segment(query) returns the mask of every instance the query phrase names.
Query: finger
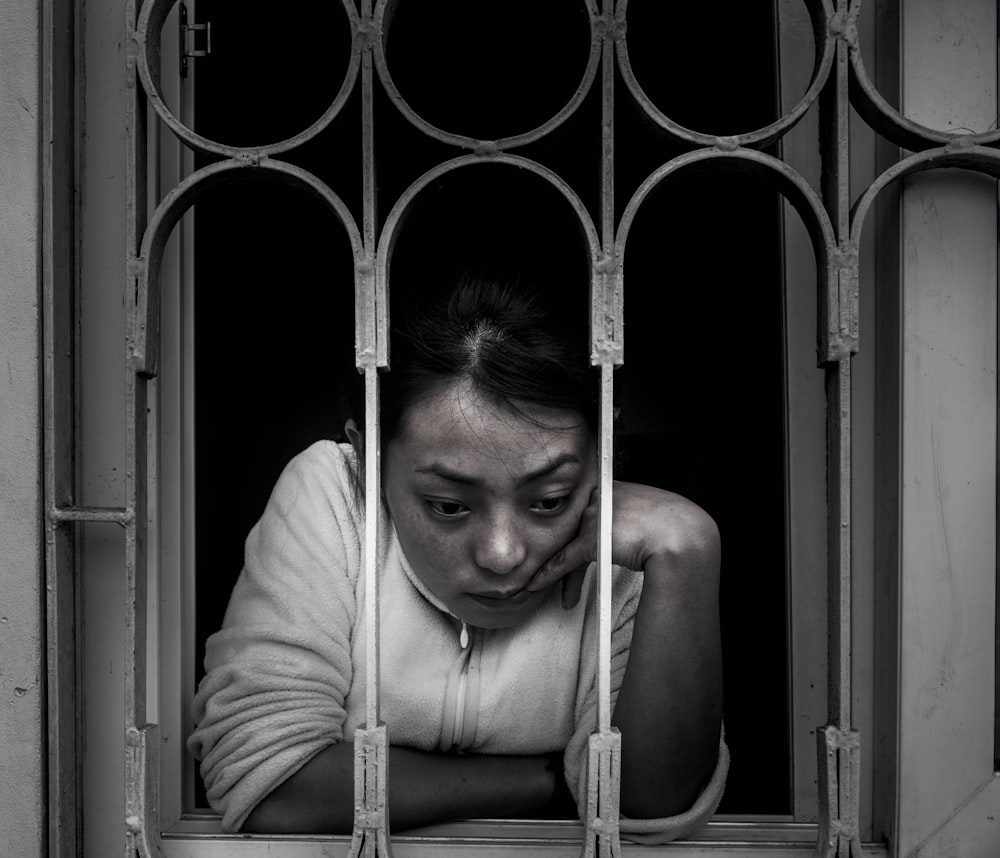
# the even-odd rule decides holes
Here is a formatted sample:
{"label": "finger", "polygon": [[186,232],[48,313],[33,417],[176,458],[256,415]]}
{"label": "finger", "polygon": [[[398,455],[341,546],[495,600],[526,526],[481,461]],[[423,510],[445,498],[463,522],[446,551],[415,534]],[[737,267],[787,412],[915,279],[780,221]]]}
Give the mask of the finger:
{"label": "finger", "polygon": [[540,590],[552,585],[564,576],[572,572],[578,567],[587,563],[591,558],[592,551],[588,546],[587,541],[576,539],[565,546],[537,570],[526,586],[526,590],[533,591]]}
{"label": "finger", "polygon": [[596,544],[595,527],[597,515],[597,488],[590,493],[587,507],[582,511],[576,536],[538,569],[525,588],[530,591],[541,590],[555,583],[578,567],[594,559]]}
{"label": "finger", "polygon": [[559,579],[566,548],[564,547],[538,569],[526,585],[526,589],[532,592],[540,590],[545,588]]}
{"label": "finger", "polygon": [[562,578],[562,607],[566,610],[570,610],[577,606],[581,596],[587,565],[583,564],[575,569],[570,573]]}

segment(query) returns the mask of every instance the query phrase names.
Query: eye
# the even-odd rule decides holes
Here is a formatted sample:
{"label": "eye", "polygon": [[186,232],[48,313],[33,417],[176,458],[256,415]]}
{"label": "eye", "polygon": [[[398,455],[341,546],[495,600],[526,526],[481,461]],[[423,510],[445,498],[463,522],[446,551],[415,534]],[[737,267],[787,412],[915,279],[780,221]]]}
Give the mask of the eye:
{"label": "eye", "polygon": [[544,498],[534,502],[531,506],[532,511],[546,513],[553,513],[561,511],[565,506],[569,499],[568,495],[554,497]]}
{"label": "eye", "polygon": [[440,517],[453,519],[461,517],[470,511],[467,505],[460,502],[444,500],[426,500],[427,504],[434,513]]}

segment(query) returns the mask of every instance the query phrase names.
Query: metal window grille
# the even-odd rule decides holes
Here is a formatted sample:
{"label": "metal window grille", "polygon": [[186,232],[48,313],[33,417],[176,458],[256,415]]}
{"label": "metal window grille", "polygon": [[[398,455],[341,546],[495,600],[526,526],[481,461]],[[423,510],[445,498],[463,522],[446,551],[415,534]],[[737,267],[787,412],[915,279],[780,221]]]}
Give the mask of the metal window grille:
{"label": "metal window grille", "polygon": [[[861,0],[807,0],[817,53],[810,85],[797,106],[766,127],[728,137],[686,129],[661,112],[645,94],[629,63],[628,0],[583,0],[591,30],[590,59],[576,93],[558,113],[529,132],[494,140],[475,139],[439,129],[414,112],[392,81],[382,37],[391,5],[387,0],[342,3],[353,33],[350,65],[339,93],[321,117],[302,133],[269,145],[245,149],[207,140],[173,116],[160,93],[158,36],[172,0],[130,0],[126,3],[128,36],[127,178],[128,254],[124,264],[127,317],[127,498],[124,508],[86,508],[67,497],[65,438],[59,435],[62,405],[53,381],[64,368],[53,350],[60,331],[46,328],[47,570],[51,591],[66,586],[67,529],[80,522],[114,522],[126,529],[126,675],[125,708],[126,783],[125,854],[159,855],[157,734],[146,713],[146,656],[147,384],[157,373],[160,263],[170,230],[205,189],[241,175],[267,175],[310,192],[338,216],[351,244],[355,269],[356,361],[366,380],[366,509],[378,511],[378,373],[389,368],[387,329],[387,268],[394,235],[408,207],[430,181],[449,172],[503,163],[531,171],[564,195],[579,219],[590,251],[592,361],[601,374],[601,489],[600,536],[599,731],[592,737],[584,855],[618,855],[618,737],[610,725],[610,482],[613,369],[624,361],[622,321],[625,251],[630,225],[648,195],[671,174],[705,163],[755,172],[783,194],[799,213],[810,234],[818,265],[818,359],[826,374],[828,430],[829,636],[829,721],[819,732],[819,855],[859,856],[858,808],[859,734],[851,727],[851,359],[858,349],[858,251],[867,212],[881,191],[899,178],[935,168],[962,168],[1000,178],[1000,132],[953,134],[923,127],[900,115],[875,89],[862,62],[856,25]],[[366,519],[365,558],[368,662],[367,729],[357,735],[357,810],[352,855],[388,855],[385,766],[386,726],[379,722],[377,591],[375,552],[376,515]],[[463,153],[434,167],[399,198],[378,236],[374,208],[373,87],[377,74],[398,110],[423,133],[459,149]],[[596,224],[568,184],[546,167],[519,154],[519,147],[546,136],[575,111],[592,88],[600,88],[603,112],[600,217]],[[364,151],[364,216],[358,225],[343,202],[316,177],[280,158],[327,128],[354,90],[360,89]],[[613,200],[615,158],[613,112],[615,97],[631,98],[650,119],[688,151],[657,168],[635,192],[616,226]],[[148,105],[187,147],[215,158],[168,193],[147,221],[147,109]],[[851,204],[848,187],[848,105],[888,141],[912,152],[888,169]],[[783,137],[817,101],[822,115],[823,193],[819,196],[794,169],[762,150]],[[625,84],[625,92],[616,91],[616,68]]]}

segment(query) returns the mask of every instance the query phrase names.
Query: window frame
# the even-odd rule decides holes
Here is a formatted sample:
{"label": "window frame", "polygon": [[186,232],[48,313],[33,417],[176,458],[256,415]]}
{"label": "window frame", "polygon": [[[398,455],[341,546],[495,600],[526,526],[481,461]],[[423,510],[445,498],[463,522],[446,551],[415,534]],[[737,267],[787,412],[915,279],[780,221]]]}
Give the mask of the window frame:
{"label": "window frame", "polygon": [[[894,722],[882,769],[892,815],[885,823],[896,855],[932,855],[957,849],[961,855],[989,855],[1000,851],[1000,831],[993,818],[1000,803],[1000,779],[994,770],[997,555],[997,303],[998,279],[996,163],[961,163],[962,171],[908,173],[899,192],[899,288],[883,296],[889,315],[897,320],[901,364],[887,384],[899,429],[890,438],[880,488],[892,499],[893,539],[886,586],[896,638],[882,662],[894,699]],[[907,117],[935,128],[996,129],[998,117],[997,7],[981,1],[944,12],[923,0],[900,5],[898,26],[907,49],[901,59],[900,103]],[[966,38],[949,50],[934,49],[932,38],[947,26],[962,25]],[[940,283],[948,283],[961,302],[938,301]],[[920,152],[907,158],[919,170]],[[987,80],[985,89],[967,84]]]}
{"label": "window frame", "polygon": [[[889,799],[883,799],[890,807],[895,806],[895,813],[890,825],[890,834],[894,835],[893,843],[897,849],[903,850],[900,854],[909,854],[908,850],[904,848],[906,844],[912,841],[914,848],[923,848],[932,841],[927,838],[943,838],[947,833],[947,825],[955,824],[954,820],[963,820],[970,815],[982,822],[981,807],[983,803],[995,802],[995,779],[986,778],[980,791],[970,794],[968,803],[956,808],[952,821],[940,820],[938,816],[931,817],[938,828],[928,834],[924,829],[928,823],[920,821],[917,804],[910,805],[903,792],[903,784],[902,775],[909,771],[916,772],[923,771],[925,766],[931,759],[931,755],[915,750],[907,744],[913,734],[914,725],[907,720],[905,713],[907,702],[911,699],[914,687],[909,679],[904,676],[899,678],[900,682],[899,696],[889,716],[881,715],[873,732],[873,737],[877,742],[886,735],[896,734],[899,750],[889,752],[885,755],[888,765],[894,766],[897,774],[891,787],[881,786],[878,794],[887,793]],[[88,461],[83,464],[83,480],[85,488],[89,486],[93,498],[101,495],[101,491],[95,488],[98,481],[109,472],[116,469],[107,462],[118,460],[118,453],[114,452],[116,447],[113,439],[97,442],[92,441],[94,433],[100,432],[99,427],[108,420],[95,416],[93,425],[87,422],[89,418],[85,414],[84,421],[84,435],[89,431],[91,435],[89,443],[85,440],[83,444],[83,451],[89,454],[93,451],[96,443],[104,452],[103,461]],[[83,525],[82,552],[83,565],[93,568],[107,568],[117,563],[116,557],[119,552],[113,544],[115,540],[111,539],[100,526]],[[107,715],[113,718],[118,707],[113,700],[96,702],[100,695],[91,693],[93,685],[88,683],[86,697],[91,718]],[[102,159],[94,154],[100,147],[90,140],[85,151],[83,169],[92,173],[94,179],[97,179],[96,166]],[[85,353],[83,360],[86,364],[89,360],[92,369],[83,369],[84,389],[92,385],[94,376],[93,365],[101,363],[105,359],[98,355],[92,355],[88,358]],[[93,16],[93,20],[88,20],[88,27],[107,27],[107,32],[120,32],[121,24],[113,24],[102,18],[102,11]],[[922,226],[905,220],[909,215],[912,219],[912,210],[907,209],[907,202],[904,202],[903,214],[904,220],[904,229],[928,229],[926,223]],[[93,192],[94,187],[108,187],[101,185],[100,181],[91,182],[90,207],[101,209],[100,195]],[[909,519],[905,519],[897,525],[902,533],[915,533],[913,528],[928,523],[920,519],[912,526],[908,525]],[[898,642],[893,642],[904,666],[907,664],[906,653],[906,636]],[[107,240],[96,239],[96,244],[99,253],[103,252],[107,256],[114,257],[114,252],[107,254],[109,247]],[[773,841],[754,846],[749,843],[740,844],[740,848],[768,850],[773,847]],[[88,270],[85,265],[82,275],[83,284],[95,281],[95,273],[93,269]],[[181,841],[169,837],[164,845],[170,850],[182,850]],[[772,831],[777,830],[788,832],[805,830],[786,824],[778,824]],[[887,610],[887,604],[890,608],[895,596],[891,595],[882,597],[882,603],[877,610]],[[123,68],[122,52],[112,52],[109,56],[110,64],[117,62]],[[902,602],[903,620],[915,610],[911,603]],[[120,347],[116,356],[106,359],[112,365],[120,365],[123,359]],[[893,479],[884,477],[884,485],[878,486],[891,494],[893,487]],[[114,505],[115,493],[122,487],[119,483],[111,486],[107,493],[111,498],[110,502]],[[118,321],[125,328],[120,314],[112,311],[110,324],[113,328]],[[990,586],[985,588],[977,594],[982,597],[995,591],[995,579]],[[721,833],[724,829],[725,824],[719,825],[712,823],[709,828],[709,832]],[[956,706],[964,711],[961,695],[953,694],[952,698]],[[394,842],[402,845],[396,850],[412,848],[402,844],[408,843],[407,838],[395,838]],[[110,65],[97,63],[93,67],[106,72]],[[92,94],[99,98],[101,91],[98,86],[93,85]],[[150,600],[156,602],[155,588],[151,587],[149,592]],[[977,619],[975,631],[981,634],[983,622]],[[908,282],[910,273],[904,268],[902,274],[904,282]],[[944,752],[944,746],[936,743],[934,747],[936,753]],[[113,634],[121,629],[114,626],[103,631]],[[94,245],[89,243],[85,235],[83,247],[93,249]],[[90,122],[89,127],[96,130],[100,128],[100,123]],[[969,741],[983,742],[983,737],[978,734]],[[697,850],[715,848],[707,843],[704,847],[690,847]],[[874,822],[878,826],[886,825],[884,819],[879,818]],[[912,9],[908,9],[911,22],[916,16]],[[417,850],[424,847],[415,841],[412,847]],[[911,74],[917,74],[904,68],[904,78]],[[111,72],[110,77],[115,80],[121,74]],[[907,473],[905,461],[901,469],[903,475]],[[647,854],[655,854],[655,850],[646,847]],[[679,854],[676,848],[671,847],[671,854]],[[85,332],[90,330],[86,321],[83,325]],[[115,146],[112,142],[108,148],[114,152]],[[989,631],[991,643],[993,631],[992,626]],[[919,834],[922,830],[925,836],[919,840]],[[246,845],[247,841],[240,837],[241,844]],[[733,831],[746,831],[736,826]],[[50,615],[50,630],[54,620]],[[992,747],[992,732],[988,741]],[[629,851],[640,847],[625,847]],[[904,30],[904,39],[910,38]],[[906,567],[906,573],[910,574],[910,567]],[[108,210],[114,210],[114,206],[108,206]],[[177,854],[187,854],[182,851],[176,851]],[[107,81],[103,80],[101,85],[107,85]],[[84,287],[84,298],[88,293]],[[992,774],[992,763],[988,774]],[[981,279],[983,275],[981,271],[978,275]],[[811,843],[808,850],[812,853]],[[855,506],[855,515],[859,512]],[[691,854],[702,854],[697,851]],[[92,69],[88,64],[88,72]],[[124,82],[120,88],[124,90]],[[115,592],[113,588],[107,592]],[[893,667],[889,667],[890,675]],[[120,717],[116,723],[121,723]],[[416,851],[411,854],[421,854]],[[88,39],[95,37],[88,35]],[[993,276],[995,284],[995,270]],[[815,828],[808,828],[814,832]],[[991,597],[990,604],[994,602]],[[113,778],[107,782],[112,783]],[[117,84],[112,84],[113,89]],[[538,844],[533,844],[532,849]],[[984,282],[980,279],[976,282]],[[995,402],[993,411],[995,414]],[[897,473],[897,479],[901,476]],[[877,851],[880,847],[874,847]],[[911,841],[906,840],[909,836]],[[984,837],[989,836],[987,832]],[[94,294],[92,289],[90,294]],[[113,753],[110,758],[114,758]]]}

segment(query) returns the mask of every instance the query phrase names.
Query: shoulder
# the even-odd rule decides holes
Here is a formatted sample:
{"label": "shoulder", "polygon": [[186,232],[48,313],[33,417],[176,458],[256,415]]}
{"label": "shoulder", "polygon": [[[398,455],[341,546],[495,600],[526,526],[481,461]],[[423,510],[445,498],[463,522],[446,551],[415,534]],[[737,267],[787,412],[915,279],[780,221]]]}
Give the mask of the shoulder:
{"label": "shoulder", "polygon": [[351,478],[355,471],[355,456],[350,444],[343,444],[328,440],[318,440],[291,459],[285,469],[286,473],[302,478],[309,477],[339,481]]}
{"label": "shoulder", "polygon": [[363,515],[359,507],[355,485],[353,453],[349,445],[341,445],[331,441],[318,441],[288,461],[275,484],[259,524],[262,534],[272,541],[282,541],[291,530],[305,538],[328,539],[337,531],[347,543],[355,540],[350,534],[360,526]]}
{"label": "shoulder", "polygon": [[292,458],[285,467],[275,486],[273,500],[288,496],[297,496],[304,491],[313,491],[334,500],[344,503],[353,503],[357,478],[355,456],[350,445],[325,440],[316,442]]}
{"label": "shoulder", "polygon": [[650,485],[615,481],[614,526],[617,545],[621,538],[622,562],[636,564],[633,568],[644,570],[648,561],[653,557],[684,559],[709,559],[718,555],[720,543],[719,530],[711,516],[697,504],[679,494]]}
{"label": "shoulder", "polygon": [[689,555],[711,556],[718,555],[721,545],[720,531],[714,519],[702,508],[692,501],[676,493],[664,491],[661,509],[665,526],[663,534],[666,540],[665,550],[674,555]]}

